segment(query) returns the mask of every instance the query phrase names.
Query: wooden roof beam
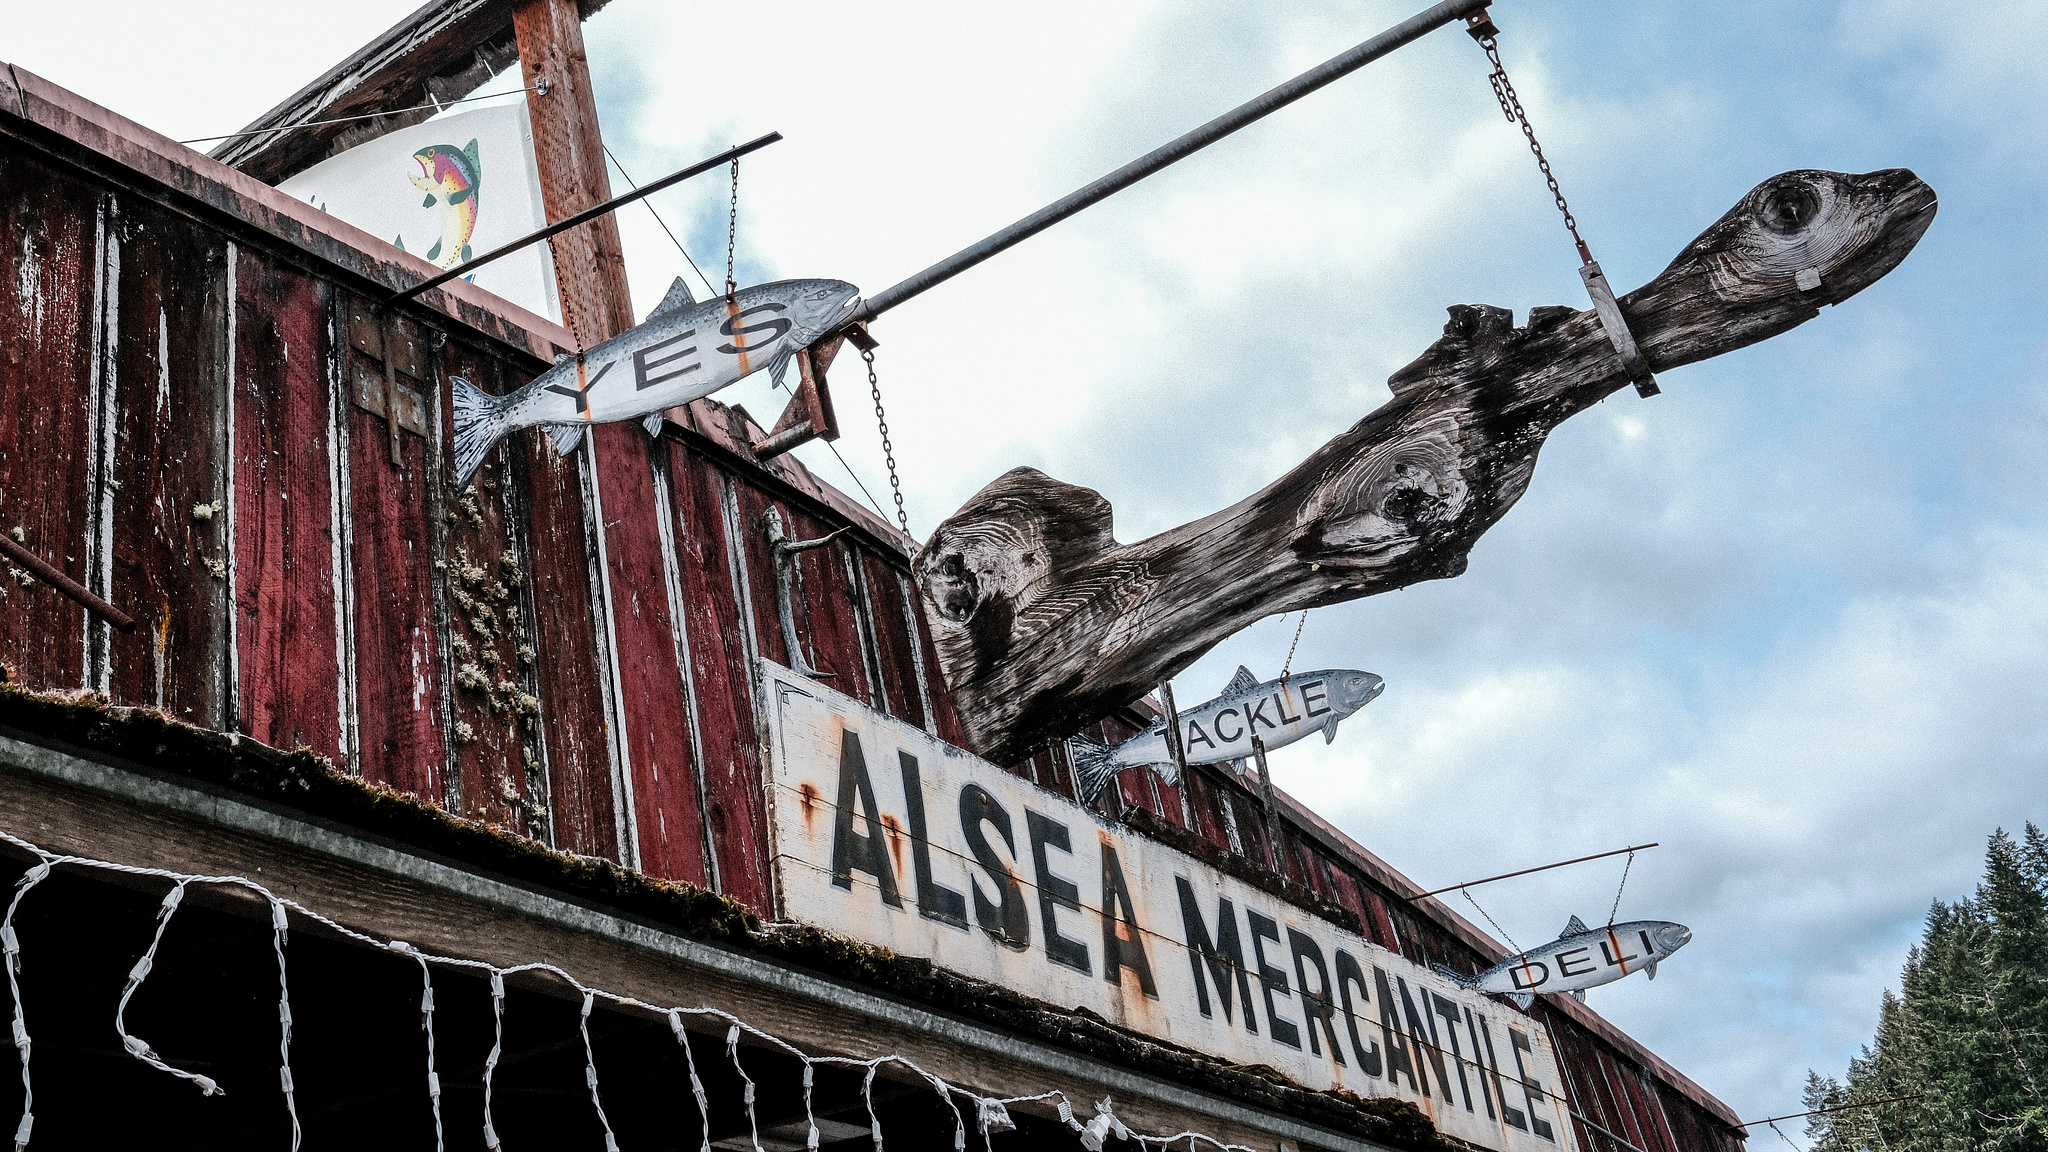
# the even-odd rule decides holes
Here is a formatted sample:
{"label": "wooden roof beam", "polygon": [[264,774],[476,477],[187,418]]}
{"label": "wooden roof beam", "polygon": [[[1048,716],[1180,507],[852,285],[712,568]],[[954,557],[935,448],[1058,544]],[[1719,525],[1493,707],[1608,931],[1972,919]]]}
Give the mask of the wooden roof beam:
{"label": "wooden roof beam", "polygon": [[[511,0],[433,0],[241,130],[264,133],[222,141],[209,155],[273,186],[323,160],[389,132],[424,121],[432,115],[432,109],[340,124],[311,123],[462,98],[518,58]],[[576,0],[581,18],[588,19],[609,0]]]}

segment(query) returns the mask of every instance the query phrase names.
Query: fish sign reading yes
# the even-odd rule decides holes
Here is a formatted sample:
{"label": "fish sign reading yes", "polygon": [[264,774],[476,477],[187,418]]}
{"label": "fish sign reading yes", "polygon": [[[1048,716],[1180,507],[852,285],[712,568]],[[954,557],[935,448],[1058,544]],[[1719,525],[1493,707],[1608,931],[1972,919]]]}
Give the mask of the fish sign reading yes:
{"label": "fish sign reading yes", "polygon": [[1242,1065],[1269,1065],[1307,1087],[1410,1100],[1446,1134],[1500,1152],[1572,1149],[1558,1068],[1545,1028],[1509,1007],[1192,858],[775,664],[759,663],[769,713],[772,853],[781,916],[875,944],[1064,1007],[1085,1008],[1121,1027]]}
{"label": "fish sign reading yes", "polygon": [[454,453],[458,483],[466,485],[495,443],[510,432],[539,425],[549,425],[558,452],[573,450],[590,423],[646,418],[652,426],[666,410],[706,396],[764,367],[780,383],[790,358],[840,323],[859,293],[855,286],[836,280],[789,280],[755,286],[702,303],[694,302],[680,277],[665,298],[642,323],[576,356],[566,356],[522,389],[502,397],[491,396],[459,377],[453,379]]}

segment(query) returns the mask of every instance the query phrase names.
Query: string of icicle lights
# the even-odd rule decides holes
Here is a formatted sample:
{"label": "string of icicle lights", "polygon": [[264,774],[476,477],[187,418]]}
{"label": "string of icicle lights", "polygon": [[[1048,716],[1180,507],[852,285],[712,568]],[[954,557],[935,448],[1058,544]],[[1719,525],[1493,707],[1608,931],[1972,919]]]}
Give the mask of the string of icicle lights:
{"label": "string of icicle lights", "polygon": [[586,1056],[585,1083],[605,1136],[605,1152],[620,1152],[602,1102],[588,1024],[597,1001],[664,1017],[685,1053],[691,1090],[703,1124],[703,1152],[711,1152],[709,1105],[685,1031],[684,1018],[718,1020],[726,1026],[725,1053],[740,1077],[751,1139],[756,1152],[763,1152],[754,1110],[755,1084],[737,1058],[743,1033],[800,1060],[809,1149],[818,1149],[820,1137],[812,1107],[813,1069],[820,1064],[866,1069],[861,1092],[868,1110],[874,1151],[883,1152],[883,1135],[871,1093],[877,1070],[894,1064],[920,1077],[947,1103],[955,1119],[954,1149],[963,1152],[967,1146],[966,1103],[985,1147],[993,1135],[1016,1127],[1007,1109],[1012,1105],[1048,1100],[1088,1152],[1098,1152],[1111,1136],[1164,1150],[1183,1143],[1193,1152],[1206,1145],[1223,1152],[1255,1152],[1191,1130],[1160,1137],[1135,1133],[1115,1116],[1109,1098],[1096,1103],[1093,1118],[1081,1121],[1066,1095],[1058,1090],[1020,1097],[988,1098],[947,1082],[900,1053],[869,1059],[811,1055],[725,1011],[709,1007],[662,1007],[584,984],[551,962],[504,966],[428,953],[400,940],[382,940],[353,929],[245,877],[192,875],[51,852],[2,830],[0,839],[38,858],[18,881],[0,930],[13,1006],[12,1035],[23,1065],[24,1107],[14,1138],[15,1152],[27,1150],[34,1122],[30,1038],[19,981],[21,945],[13,923],[23,900],[59,866],[164,879],[174,885],[159,906],[152,942],[131,970],[114,1012],[117,1031],[127,1052],[155,1069],[194,1084],[206,1096],[225,1093],[214,1079],[169,1065],[145,1040],[129,1033],[123,1017],[131,999],[150,974],[158,947],[190,884],[243,888],[268,901],[278,971],[280,1039],[280,1082],[291,1123],[291,1150],[297,1152],[301,1139],[290,1060],[292,1022],[286,953],[290,914],[301,916],[351,940],[418,961],[422,981],[421,1014],[427,1042],[424,1089],[432,1105],[437,1149],[443,1148],[440,1081],[434,1063],[434,966],[487,972],[493,1004],[494,1044],[484,1064],[484,1142],[494,1152],[502,1147],[491,1117],[492,1078],[502,1051],[506,975],[541,972],[563,981],[581,997],[579,1028]]}

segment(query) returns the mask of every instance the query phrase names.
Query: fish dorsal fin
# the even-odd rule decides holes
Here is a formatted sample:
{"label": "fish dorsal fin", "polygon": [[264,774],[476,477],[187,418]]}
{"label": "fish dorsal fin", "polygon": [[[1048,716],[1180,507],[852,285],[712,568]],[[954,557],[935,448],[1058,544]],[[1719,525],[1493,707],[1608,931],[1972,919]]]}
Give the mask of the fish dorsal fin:
{"label": "fish dorsal fin", "polygon": [[688,307],[695,303],[693,295],[684,279],[676,277],[667,293],[661,301],[649,314],[648,319],[651,320]]}
{"label": "fish dorsal fin", "polygon": [[469,163],[472,189],[481,185],[480,177],[481,169],[479,155],[479,141],[474,137],[462,151]]}
{"label": "fish dorsal fin", "polygon": [[1583,934],[1590,931],[1578,916],[1573,915],[1558,938],[1562,939]]}
{"label": "fish dorsal fin", "polygon": [[1245,666],[1241,665],[1236,674],[1226,686],[1224,691],[1226,695],[1246,692],[1259,685],[1259,679]]}

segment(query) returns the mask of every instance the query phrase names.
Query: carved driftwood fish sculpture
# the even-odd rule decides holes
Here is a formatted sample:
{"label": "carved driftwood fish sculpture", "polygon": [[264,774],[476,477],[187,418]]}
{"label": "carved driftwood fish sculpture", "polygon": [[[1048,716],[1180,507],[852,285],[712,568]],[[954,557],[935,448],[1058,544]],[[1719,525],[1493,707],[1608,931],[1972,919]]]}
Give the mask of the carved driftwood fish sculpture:
{"label": "carved driftwood fish sculpture", "polygon": [[[1436,344],[1389,380],[1394,398],[1279,479],[1237,505],[1132,545],[1114,540],[1110,505],[1100,494],[1021,467],[998,478],[941,525],[913,561],[931,612],[940,659],[974,750],[997,763],[1011,763],[1142,695],[1239,629],[1273,614],[1345,601],[1463,572],[1470,548],[1523,494],[1548,431],[1630,382],[1593,311],[1537,307],[1519,329],[1505,308],[1460,304]],[[1858,175],[1799,170],[1767,179],[1690,245],[1654,281],[1620,299],[1623,314],[1651,368],[1659,372],[1740,348],[1788,330],[1870,285],[1898,264],[1932,222],[1936,194],[1910,172],[1897,169]]]}
{"label": "carved driftwood fish sculpture", "polygon": [[[1333,742],[1338,724],[1364,707],[1384,690],[1384,679],[1372,673],[1342,668],[1298,673],[1264,683],[1242,665],[1221,696],[1194,708],[1178,711],[1184,757],[1188,763],[1216,763],[1236,761],[1254,754],[1252,739],[1258,737],[1268,752],[1320,731]],[[1116,773],[1129,767],[1148,766],[1170,784],[1178,784],[1178,770],[1171,758],[1163,717],[1146,730],[1114,746],[1076,736],[1069,744],[1084,802],[1090,802]]]}
{"label": "carved driftwood fish sculpture", "polygon": [[1658,964],[1691,940],[1690,929],[1677,923],[1658,921],[1629,921],[1590,931],[1575,914],[1557,940],[1511,957],[1476,976],[1469,976],[1441,964],[1435,966],[1438,972],[1459,985],[1482,992],[1506,995],[1526,1012],[1537,993],[1570,993],[1583,1004],[1586,990],[1643,970],[1654,981]]}
{"label": "carved driftwood fish sculpture", "polygon": [[549,424],[558,452],[572,451],[589,423],[645,418],[653,431],[665,410],[710,394],[765,366],[779,383],[790,358],[840,323],[859,292],[842,281],[817,279],[779,281],[740,290],[734,295],[695,304],[680,277],[645,321],[575,357],[565,357],[522,389],[502,397],[491,396],[459,377],[452,379],[454,451],[458,485],[466,485],[496,441],[515,430]]}

